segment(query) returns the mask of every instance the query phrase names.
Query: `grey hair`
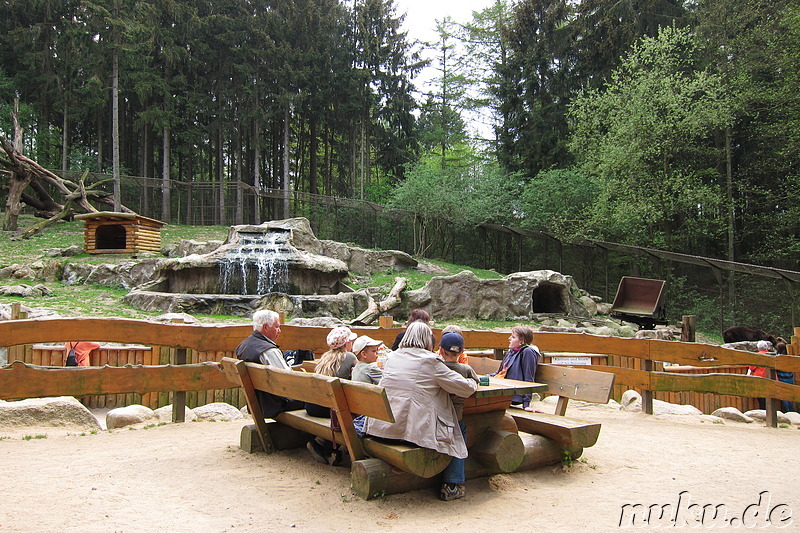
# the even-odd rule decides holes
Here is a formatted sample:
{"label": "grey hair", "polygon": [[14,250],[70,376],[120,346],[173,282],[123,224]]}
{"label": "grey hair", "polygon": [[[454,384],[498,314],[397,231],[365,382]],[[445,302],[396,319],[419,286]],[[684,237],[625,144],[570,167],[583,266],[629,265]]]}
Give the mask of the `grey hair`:
{"label": "grey hair", "polygon": [[432,351],[436,342],[430,327],[425,323],[421,321],[415,321],[410,324],[406,330],[404,335],[399,345],[399,348],[408,348],[410,347],[421,348]]}
{"label": "grey hair", "polygon": [[271,327],[277,322],[278,322],[280,317],[277,312],[267,309],[263,309],[255,312],[252,317],[253,323],[253,331],[260,331],[264,325]]}

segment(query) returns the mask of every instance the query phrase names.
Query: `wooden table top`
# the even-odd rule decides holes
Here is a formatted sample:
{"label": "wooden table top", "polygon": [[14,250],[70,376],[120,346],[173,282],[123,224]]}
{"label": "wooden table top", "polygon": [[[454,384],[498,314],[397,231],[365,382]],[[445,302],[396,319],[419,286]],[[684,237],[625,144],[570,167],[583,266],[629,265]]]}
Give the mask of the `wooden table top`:
{"label": "wooden table top", "polygon": [[542,383],[530,382],[507,379],[491,377],[489,386],[479,386],[477,391],[471,396],[475,398],[480,398],[496,396],[507,396],[520,395],[546,391],[549,385]]}

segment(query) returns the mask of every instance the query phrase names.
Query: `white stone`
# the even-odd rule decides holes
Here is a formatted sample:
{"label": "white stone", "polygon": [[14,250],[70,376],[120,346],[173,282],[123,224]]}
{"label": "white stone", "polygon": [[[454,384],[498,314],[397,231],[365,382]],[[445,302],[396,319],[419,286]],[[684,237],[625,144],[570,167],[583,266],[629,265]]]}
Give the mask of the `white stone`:
{"label": "white stone", "polygon": [[653,414],[660,415],[664,414],[679,415],[703,415],[702,411],[691,405],[681,405],[653,399]]}
{"label": "white stone", "polygon": [[238,409],[231,405],[223,402],[217,402],[195,407],[194,412],[198,419],[203,420],[213,419],[215,420],[226,421],[244,418],[242,414]]}
{"label": "white stone", "polygon": [[724,422],[723,418],[717,416],[704,414],[699,417],[699,419],[704,422],[709,422],[717,424],[723,424]]}
{"label": "white stone", "polygon": [[800,413],[796,412],[788,412],[783,415],[794,425],[800,425]]}
{"label": "white stone", "polygon": [[746,423],[750,423],[754,422],[754,418],[745,414],[741,413],[737,408],[733,407],[725,407],[716,410],[712,413],[712,417],[713,416],[733,421],[741,422]]}
{"label": "white stone", "polygon": [[[154,411],[156,415],[160,422],[172,422],[173,405],[171,404],[166,406],[159,408]],[[197,415],[193,411],[193,410],[187,407],[184,407],[185,411],[184,419],[187,423],[193,421],[197,419]]]}
{"label": "white stone", "polygon": [[106,414],[106,427],[109,429],[115,429],[158,420],[157,416],[153,410],[145,406],[136,404],[124,407],[112,409]]}
{"label": "white stone", "polygon": [[642,411],[642,401],[641,394],[634,390],[628,390],[623,393],[620,403],[621,405],[621,409],[630,412],[638,412]]}
{"label": "white stone", "polygon": [[0,428],[11,428],[16,429],[27,426],[34,427],[51,427],[86,431],[101,430],[100,425],[92,413],[75,398],[66,396],[62,397],[36,398],[0,403]]}

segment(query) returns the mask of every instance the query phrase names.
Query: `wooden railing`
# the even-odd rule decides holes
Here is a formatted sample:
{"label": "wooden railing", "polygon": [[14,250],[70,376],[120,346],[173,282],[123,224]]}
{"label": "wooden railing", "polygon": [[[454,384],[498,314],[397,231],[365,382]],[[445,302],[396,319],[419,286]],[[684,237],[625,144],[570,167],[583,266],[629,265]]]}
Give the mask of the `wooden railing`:
{"label": "wooden railing", "polygon": [[[9,362],[22,361],[0,370],[0,400],[44,396],[69,395],[80,397],[94,395],[117,395],[112,404],[148,402],[163,405],[170,402],[170,391],[188,391],[187,406],[222,400],[240,406],[244,401],[225,379],[215,363],[225,356],[231,356],[235,348],[252,330],[251,325],[202,325],[168,324],[126,319],[65,318],[61,319],[16,320],[0,322],[0,346],[18,347],[9,351]],[[616,373],[617,382],[643,392],[643,410],[652,413],[653,393],[697,393],[768,399],[768,421],[774,425],[777,400],[800,402],[800,386],[735,373],[729,367],[757,366],[800,374],[800,357],[794,355],[774,357],[699,343],[597,336],[588,334],[539,332],[534,341],[548,357],[564,352],[572,355],[607,356],[608,364],[585,367]],[[132,361],[117,356],[117,366],[134,365],[121,372],[109,359],[107,367],[35,369],[24,365],[52,365],[54,357],[34,359],[35,350],[17,348],[40,343],[60,343],[77,340],[139,344],[153,347],[151,358],[141,357]],[[321,354],[326,348],[327,328],[283,325],[279,341],[282,349],[309,349]],[[500,354],[508,342],[508,332],[464,331],[465,344],[471,348],[486,348]],[[352,328],[358,334],[365,334],[391,345],[400,328]],[[659,362],[668,362],[713,371],[707,374],[683,374],[660,370]],[[625,368],[611,364],[624,358],[637,360],[639,368]],[[800,353],[800,339],[793,337],[792,353]],[[186,364],[176,365],[183,352]]]}

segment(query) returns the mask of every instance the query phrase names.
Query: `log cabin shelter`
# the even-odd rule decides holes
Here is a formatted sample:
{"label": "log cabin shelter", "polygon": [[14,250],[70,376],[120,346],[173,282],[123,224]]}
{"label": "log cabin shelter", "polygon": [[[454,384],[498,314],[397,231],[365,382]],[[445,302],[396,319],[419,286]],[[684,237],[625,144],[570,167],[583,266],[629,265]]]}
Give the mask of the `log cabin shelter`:
{"label": "log cabin shelter", "polygon": [[85,251],[90,254],[137,253],[145,252],[156,253],[161,253],[161,239],[160,230],[166,223],[133,213],[107,212],[97,212],[75,215],[75,219],[83,220],[85,224],[84,234],[85,244]]}

